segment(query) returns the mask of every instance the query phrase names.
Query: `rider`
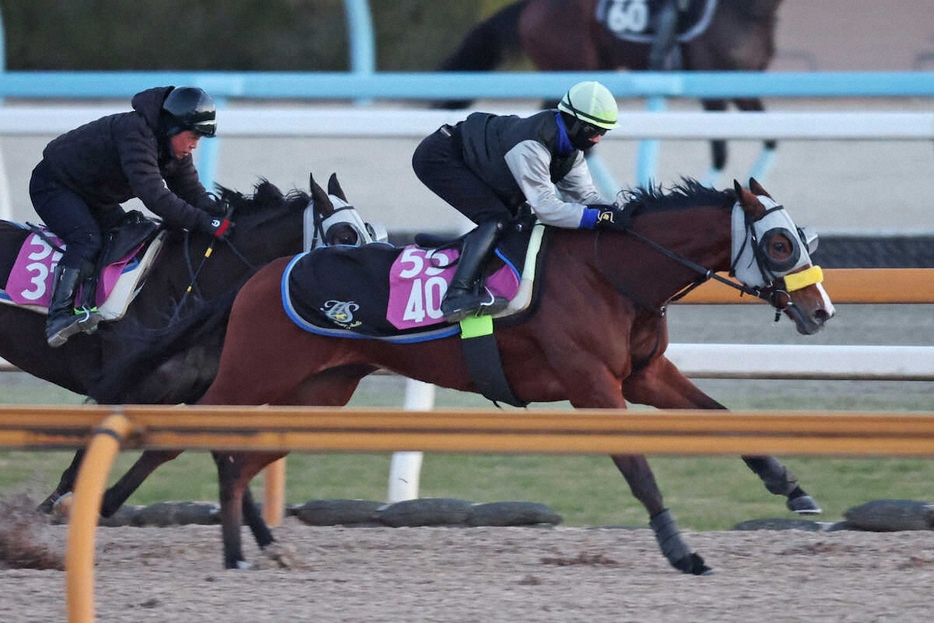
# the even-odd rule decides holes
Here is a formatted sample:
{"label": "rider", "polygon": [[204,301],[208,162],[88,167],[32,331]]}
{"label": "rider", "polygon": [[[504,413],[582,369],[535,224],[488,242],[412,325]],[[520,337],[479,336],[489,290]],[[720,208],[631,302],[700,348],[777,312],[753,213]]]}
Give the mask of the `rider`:
{"label": "rider", "polygon": [[215,137],[215,105],[211,97],[200,88],[187,86],[150,88],[132,97],[132,112],[113,114],[83,125],[52,140],[43,151],[43,158],[32,172],[29,189],[34,208],[47,227],[65,242],[66,248],[55,270],[53,290],[46,326],[47,342],[52,347],[59,347],[77,332],[93,332],[102,317],[93,307],[75,310],[75,297],[79,282],[94,277],[96,259],[102,246],[102,233],[118,224],[126,213],[119,204],[135,197],[169,226],[200,231],[222,238],[232,225],[216,202],[201,184],[191,156],[201,137]]}
{"label": "rider", "polygon": [[413,169],[418,178],[431,190],[479,226],[466,235],[453,279],[440,308],[447,322],[458,322],[473,314],[494,314],[501,310],[507,301],[495,299],[479,280],[481,268],[495,247],[505,222],[516,216],[520,207],[526,202],[542,223],[563,228],[592,228],[612,224],[616,208],[597,191],[583,154],[596,145],[607,131],[617,127],[618,109],[616,99],[601,83],[589,81],[576,84],[563,96],[556,110],[546,110],[525,118],[476,112],[454,126],[445,125],[422,141],[413,155]]}

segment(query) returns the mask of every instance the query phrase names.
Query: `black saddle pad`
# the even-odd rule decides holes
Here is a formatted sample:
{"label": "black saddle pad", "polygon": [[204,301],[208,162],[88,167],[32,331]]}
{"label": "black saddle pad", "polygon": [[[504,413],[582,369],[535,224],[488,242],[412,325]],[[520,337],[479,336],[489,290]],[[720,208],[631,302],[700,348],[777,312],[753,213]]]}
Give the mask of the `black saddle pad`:
{"label": "black saddle pad", "polygon": [[[440,312],[440,305],[449,279],[455,268],[460,238],[430,249],[414,245],[399,248],[377,243],[357,247],[341,246],[320,248],[295,257],[283,275],[282,302],[291,319],[306,330],[331,336],[376,338],[397,342],[413,342],[449,336],[459,332],[459,326],[444,322]],[[487,286],[499,296],[511,297],[517,288],[531,229],[508,230],[496,255],[485,270]]]}

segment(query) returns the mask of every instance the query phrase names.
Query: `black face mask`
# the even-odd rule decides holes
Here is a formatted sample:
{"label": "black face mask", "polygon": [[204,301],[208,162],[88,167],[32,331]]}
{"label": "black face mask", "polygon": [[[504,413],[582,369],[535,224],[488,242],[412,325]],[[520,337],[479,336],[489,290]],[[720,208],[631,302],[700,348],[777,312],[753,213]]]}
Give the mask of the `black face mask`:
{"label": "black face mask", "polygon": [[606,134],[607,130],[575,118],[564,115],[569,139],[574,148],[583,151],[587,151],[596,145],[590,140],[596,136],[602,136]]}

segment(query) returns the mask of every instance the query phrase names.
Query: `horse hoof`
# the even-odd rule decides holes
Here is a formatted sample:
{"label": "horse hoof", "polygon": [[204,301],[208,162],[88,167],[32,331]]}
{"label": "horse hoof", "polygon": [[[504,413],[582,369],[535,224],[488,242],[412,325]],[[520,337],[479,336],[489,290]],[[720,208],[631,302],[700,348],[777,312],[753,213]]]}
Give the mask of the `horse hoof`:
{"label": "horse hoof", "polygon": [[788,509],[799,515],[814,515],[822,513],[822,509],[810,495],[802,495],[797,497],[788,499],[786,504]]}
{"label": "horse hoof", "polygon": [[274,542],[260,549],[270,561],[276,563],[277,567],[283,569],[290,569],[296,567],[296,555],[294,550],[288,546],[278,542]]}
{"label": "horse hoof", "polygon": [[249,570],[253,568],[252,564],[246,561],[242,560],[238,560],[233,568],[237,570]]}
{"label": "horse hoof", "polygon": [[695,575],[709,575],[713,573],[713,569],[706,565],[702,557],[695,553],[689,555],[684,557],[672,565],[683,573]]}
{"label": "horse hoof", "polygon": [[69,492],[60,497],[52,504],[50,512],[53,516],[66,518],[70,516],[71,510],[74,502],[74,498],[73,494]]}
{"label": "horse hoof", "polygon": [[48,497],[41,503],[37,506],[36,511],[43,514],[51,514],[53,510],[55,504],[58,500],[60,496],[55,495],[57,494],[53,494]]}

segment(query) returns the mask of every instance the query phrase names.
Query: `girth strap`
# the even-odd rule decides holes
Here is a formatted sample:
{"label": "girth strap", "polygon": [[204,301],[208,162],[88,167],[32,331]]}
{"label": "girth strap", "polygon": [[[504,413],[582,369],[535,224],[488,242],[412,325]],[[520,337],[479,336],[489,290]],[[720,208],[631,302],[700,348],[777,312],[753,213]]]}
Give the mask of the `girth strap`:
{"label": "girth strap", "polygon": [[471,377],[482,395],[495,403],[503,402],[518,407],[526,407],[528,403],[515,397],[504,374],[498,347],[493,332],[493,320],[491,316],[472,316],[460,321],[463,355]]}

